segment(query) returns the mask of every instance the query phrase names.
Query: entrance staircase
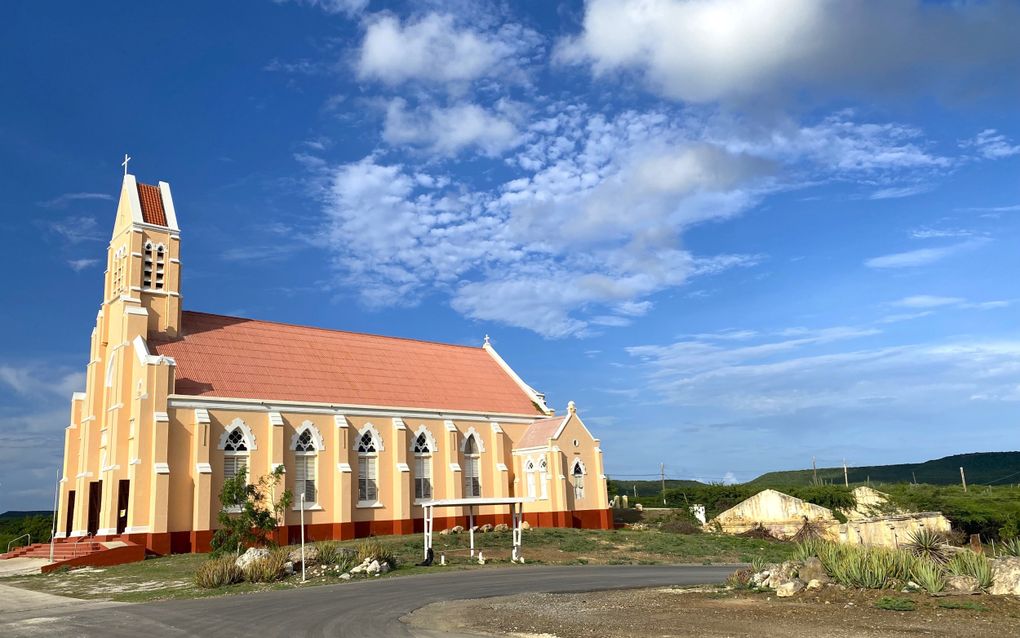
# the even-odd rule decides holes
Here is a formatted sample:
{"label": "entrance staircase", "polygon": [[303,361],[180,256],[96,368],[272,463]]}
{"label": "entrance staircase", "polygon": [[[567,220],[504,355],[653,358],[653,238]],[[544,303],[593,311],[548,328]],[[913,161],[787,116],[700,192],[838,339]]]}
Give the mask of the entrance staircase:
{"label": "entrance staircase", "polygon": [[[53,544],[53,562],[43,566],[41,570],[44,574],[64,567],[107,566],[143,560],[145,556],[145,547],[131,542],[117,540],[107,541],[97,541],[88,536],[77,539],[61,539]],[[18,558],[50,559],[51,547],[49,543],[36,543],[31,545],[12,549],[9,553],[0,554],[0,560]]]}

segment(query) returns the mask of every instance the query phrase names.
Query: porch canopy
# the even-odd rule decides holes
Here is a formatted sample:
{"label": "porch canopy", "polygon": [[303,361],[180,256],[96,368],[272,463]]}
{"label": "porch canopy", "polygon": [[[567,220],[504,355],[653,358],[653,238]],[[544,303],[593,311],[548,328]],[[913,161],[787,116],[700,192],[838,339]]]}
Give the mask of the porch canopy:
{"label": "porch canopy", "polygon": [[506,505],[510,507],[512,526],[512,561],[521,560],[523,505],[528,499],[507,497],[475,497],[471,498],[439,499],[419,502],[424,511],[424,553],[426,560],[432,547],[434,523],[434,512],[436,508],[463,507],[467,509],[469,522],[470,556],[474,557],[475,553],[474,538],[474,519],[476,507]]}

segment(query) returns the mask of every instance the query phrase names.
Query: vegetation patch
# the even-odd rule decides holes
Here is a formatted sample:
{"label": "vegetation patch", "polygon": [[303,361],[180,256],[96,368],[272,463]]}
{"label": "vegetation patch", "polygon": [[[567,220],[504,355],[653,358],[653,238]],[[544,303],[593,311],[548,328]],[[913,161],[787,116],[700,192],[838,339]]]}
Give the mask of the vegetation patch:
{"label": "vegetation patch", "polygon": [[888,596],[884,596],[875,601],[874,606],[879,609],[890,611],[905,612],[917,610],[917,605],[912,599]]}

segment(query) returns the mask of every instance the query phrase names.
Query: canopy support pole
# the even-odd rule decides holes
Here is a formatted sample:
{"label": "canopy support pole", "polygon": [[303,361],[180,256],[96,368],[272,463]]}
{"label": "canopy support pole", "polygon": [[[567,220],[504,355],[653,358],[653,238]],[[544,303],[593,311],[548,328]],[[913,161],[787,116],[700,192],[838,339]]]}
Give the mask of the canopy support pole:
{"label": "canopy support pole", "polygon": [[470,555],[472,558],[475,556],[474,533],[474,506],[468,506],[469,522],[469,531],[470,551]]}

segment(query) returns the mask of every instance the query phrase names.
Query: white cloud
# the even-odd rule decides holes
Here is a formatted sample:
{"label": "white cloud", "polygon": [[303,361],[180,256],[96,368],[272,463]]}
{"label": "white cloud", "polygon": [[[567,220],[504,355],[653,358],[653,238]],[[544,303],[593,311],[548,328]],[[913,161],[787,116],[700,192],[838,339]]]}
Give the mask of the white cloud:
{"label": "white cloud", "polygon": [[452,156],[465,149],[472,148],[485,155],[496,156],[520,142],[520,135],[509,114],[489,111],[475,104],[463,103],[449,107],[425,106],[409,111],[406,100],[396,97],[387,106],[383,137],[386,142],[392,145],[406,145],[421,146],[435,154],[443,156]]}
{"label": "white cloud", "polygon": [[986,159],[1001,159],[1020,154],[1020,145],[1015,145],[1004,135],[993,129],[986,129],[971,139],[960,143],[960,147],[964,149],[972,149]]}
{"label": "white cloud", "polygon": [[910,231],[910,237],[917,239],[959,238],[974,236],[975,232],[965,229],[955,229],[951,228],[943,229],[939,229],[924,227]]}
{"label": "white cloud", "polygon": [[51,221],[48,225],[50,230],[59,235],[66,241],[72,244],[88,241],[103,241],[103,234],[95,217],[88,216],[73,216],[61,220]]}
{"label": "white cloud", "polygon": [[927,295],[915,295],[903,298],[893,303],[893,305],[909,308],[933,308],[950,305],[956,305],[966,301],[958,297],[951,297]]}
{"label": "white cloud", "polygon": [[868,259],[864,262],[867,267],[879,269],[912,268],[932,264],[946,258],[977,247],[985,243],[985,240],[972,240],[964,242],[935,248],[927,248],[885,255]]}
{"label": "white cloud", "polygon": [[655,91],[687,102],[748,101],[757,98],[781,99],[788,95],[865,93],[877,94],[923,90],[959,90],[972,81],[986,80],[986,71],[998,65],[1005,78],[1020,56],[1020,43],[1014,35],[1020,27],[1020,10],[1009,2],[927,4],[919,2],[852,2],[801,0],[587,0],[582,33],[559,44],[556,58],[567,63],[589,63],[597,76],[624,71],[636,72]]}
{"label": "white cloud", "polygon": [[399,18],[388,14],[376,15],[368,25],[359,53],[356,68],[359,78],[366,80],[378,80],[390,86],[412,81],[436,84],[462,85],[484,77],[497,78],[501,81],[524,81],[519,69],[529,62],[531,52],[540,45],[541,37],[534,31],[516,24],[507,24],[495,30],[479,30],[459,25],[453,15],[430,13],[415,20],[402,23]]}
{"label": "white cloud", "polygon": [[32,365],[0,364],[0,387],[6,386],[18,395],[29,397],[35,397],[53,395],[69,399],[72,392],[84,390],[85,376],[83,372],[68,372],[62,369],[54,370],[42,365]]}
{"label": "white cloud", "polygon": [[66,208],[70,203],[81,201],[111,201],[115,198],[112,195],[105,193],[79,192],[77,193],[67,193],[46,201],[37,203],[40,207],[49,208]]}
{"label": "white cloud", "polygon": [[81,259],[68,260],[67,262],[71,269],[78,272],[91,267],[99,263],[99,259],[91,258],[83,258]]}

